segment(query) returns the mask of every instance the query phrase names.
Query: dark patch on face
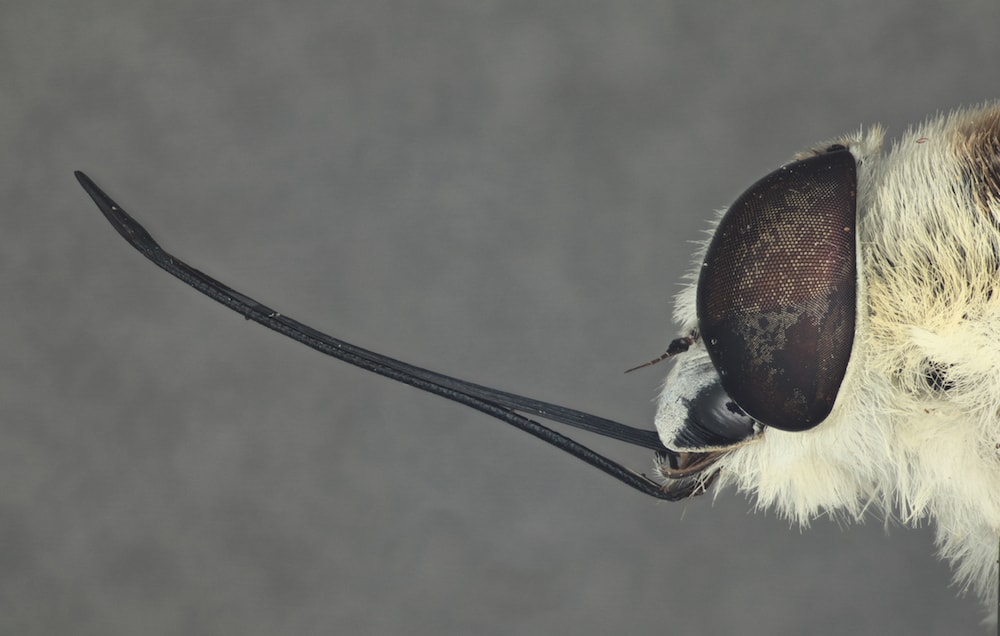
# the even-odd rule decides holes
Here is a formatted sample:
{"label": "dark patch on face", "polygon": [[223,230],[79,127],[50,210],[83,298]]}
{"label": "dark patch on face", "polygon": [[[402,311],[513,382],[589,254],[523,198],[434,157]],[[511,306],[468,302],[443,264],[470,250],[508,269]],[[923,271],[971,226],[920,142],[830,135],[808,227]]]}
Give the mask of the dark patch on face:
{"label": "dark patch on face", "polygon": [[927,360],[924,366],[924,377],[929,387],[935,392],[945,393],[954,388],[955,384],[953,380],[948,377],[948,366],[933,361]]}

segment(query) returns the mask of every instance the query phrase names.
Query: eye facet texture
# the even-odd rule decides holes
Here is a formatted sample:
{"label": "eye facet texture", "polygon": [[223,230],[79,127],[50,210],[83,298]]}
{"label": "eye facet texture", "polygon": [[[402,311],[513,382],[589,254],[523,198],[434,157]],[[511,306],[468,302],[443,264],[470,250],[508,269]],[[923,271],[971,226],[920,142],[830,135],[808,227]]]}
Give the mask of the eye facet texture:
{"label": "eye facet texture", "polygon": [[856,162],[849,150],[836,150],[786,165],[756,182],[737,199],[722,219],[707,250],[698,281],[697,306],[700,333],[726,392],[744,411],[760,423],[783,430],[802,431],[819,424],[830,413],[846,371],[854,339],[857,284],[856,259]]}

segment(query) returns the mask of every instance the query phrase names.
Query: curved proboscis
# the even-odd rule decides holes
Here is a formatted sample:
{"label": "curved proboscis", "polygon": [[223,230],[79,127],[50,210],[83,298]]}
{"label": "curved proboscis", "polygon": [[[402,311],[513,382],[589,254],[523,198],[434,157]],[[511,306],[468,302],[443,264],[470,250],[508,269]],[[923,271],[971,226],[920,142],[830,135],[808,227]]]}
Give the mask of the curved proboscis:
{"label": "curved proboscis", "polygon": [[662,446],[655,432],[636,428],[586,413],[472,383],[424,369],[342,341],[288,317],[227,286],[166,252],[140,224],[84,174],[78,171],[75,175],[84,189],[121,236],[138,251],[158,266],[190,286],[245,317],[317,351],[364,369],[459,403],[503,421],[532,435],[589,464],[642,493],[661,499],[673,501],[689,497],[692,491],[686,488],[668,488],[519,413],[527,413],[651,450],[674,459],[675,454]]}

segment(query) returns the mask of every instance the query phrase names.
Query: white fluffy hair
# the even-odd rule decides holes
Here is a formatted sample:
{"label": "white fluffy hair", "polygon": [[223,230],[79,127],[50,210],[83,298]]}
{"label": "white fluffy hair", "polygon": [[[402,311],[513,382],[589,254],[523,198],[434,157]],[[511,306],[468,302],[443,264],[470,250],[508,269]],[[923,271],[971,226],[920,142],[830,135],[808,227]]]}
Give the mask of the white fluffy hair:
{"label": "white fluffy hair", "polygon": [[[937,117],[907,132],[886,155],[882,151],[884,132],[879,126],[831,141],[797,157],[806,157],[833,143],[846,146],[857,161],[858,267],[858,309],[854,347],[833,411],[825,421],[808,431],[790,432],[768,428],[752,439],[727,450],[701,479],[719,489],[731,485],[755,498],[757,503],[803,525],[821,515],[860,520],[868,511],[909,524],[933,521],[940,555],[952,563],[958,585],[975,593],[995,611],[1000,504],[1000,296],[994,289],[1000,282],[1000,102]],[[691,283],[677,298],[675,315],[687,334],[696,328],[696,270]],[[662,407],[656,425],[669,447]],[[708,242],[695,261],[701,263]]]}

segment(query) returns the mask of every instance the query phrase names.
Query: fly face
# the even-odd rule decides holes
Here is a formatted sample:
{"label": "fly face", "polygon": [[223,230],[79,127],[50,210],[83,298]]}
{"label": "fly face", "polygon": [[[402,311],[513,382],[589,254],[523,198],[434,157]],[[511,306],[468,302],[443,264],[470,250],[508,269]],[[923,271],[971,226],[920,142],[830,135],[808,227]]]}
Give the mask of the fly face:
{"label": "fly face", "polygon": [[[995,598],[997,583],[996,541],[1000,528],[1000,294],[995,294],[1000,268],[1000,106],[992,105],[935,119],[905,135],[886,156],[881,153],[883,134],[879,127],[821,145],[751,185],[724,214],[698,257],[692,283],[679,296],[675,314],[682,332],[660,359],[676,357],[659,401],[655,432],[433,372],[339,340],[263,305],[167,253],[140,224],[81,172],[77,178],[119,235],[159,267],[239,314],[324,354],[459,403],[517,427],[652,497],[674,501],[704,492],[710,483],[733,485],[804,526],[817,515],[835,513],[860,519],[871,506],[909,522],[934,518],[943,555],[955,563],[958,578],[985,598]],[[534,416],[653,450],[661,482],[627,468],[537,421]]]}

